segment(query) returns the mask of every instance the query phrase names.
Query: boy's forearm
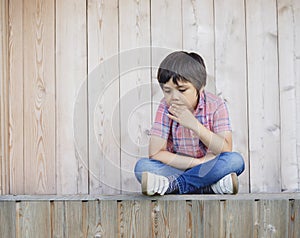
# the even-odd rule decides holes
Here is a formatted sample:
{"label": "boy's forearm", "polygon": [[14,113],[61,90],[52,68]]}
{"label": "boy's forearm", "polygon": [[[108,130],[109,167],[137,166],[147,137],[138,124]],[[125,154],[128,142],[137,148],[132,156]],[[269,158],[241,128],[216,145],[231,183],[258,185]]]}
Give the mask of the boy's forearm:
{"label": "boy's forearm", "polygon": [[183,155],[179,155],[168,151],[160,151],[160,152],[151,157],[151,158],[162,162],[170,166],[174,167],[178,169],[185,170],[191,168],[215,158],[215,155],[211,154],[207,154],[207,155],[201,158],[195,158]]}
{"label": "boy's forearm", "polygon": [[204,126],[198,121],[194,128],[192,129],[196,134],[202,142],[203,144],[207,146],[209,150],[213,152],[215,154],[219,154],[223,152],[228,152],[232,150],[231,146],[226,140],[226,139],[216,134],[208,129]]}

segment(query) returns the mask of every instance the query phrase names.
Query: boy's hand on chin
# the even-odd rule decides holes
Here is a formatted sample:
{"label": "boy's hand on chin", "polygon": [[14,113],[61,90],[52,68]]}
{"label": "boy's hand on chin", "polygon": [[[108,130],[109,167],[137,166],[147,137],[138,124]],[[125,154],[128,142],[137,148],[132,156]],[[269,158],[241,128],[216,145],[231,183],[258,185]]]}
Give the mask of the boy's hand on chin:
{"label": "boy's hand on chin", "polygon": [[176,103],[172,103],[168,110],[171,114],[167,114],[168,117],[173,120],[177,122],[183,126],[189,129],[194,130],[198,127],[198,121],[195,117],[190,109],[184,104]]}

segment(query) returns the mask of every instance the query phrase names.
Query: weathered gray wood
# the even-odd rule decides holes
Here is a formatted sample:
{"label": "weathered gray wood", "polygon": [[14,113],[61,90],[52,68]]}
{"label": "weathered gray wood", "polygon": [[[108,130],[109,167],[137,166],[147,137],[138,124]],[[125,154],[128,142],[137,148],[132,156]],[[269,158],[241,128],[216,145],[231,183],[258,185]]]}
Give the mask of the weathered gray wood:
{"label": "weathered gray wood", "polygon": [[7,201],[3,202],[0,202],[0,231],[1,237],[15,237],[16,235],[15,229],[16,227],[16,203],[13,201]]}
{"label": "weathered gray wood", "polygon": [[250,176],[251,192],[281,192],[280,151],[280,123],[279,100],[278,77],[277,30],[277,16],[276,1],[272,0],[246,0],[247,52],[248,91],[249,133],[250,169]]}
{"label": "weathered gray wood", "polygon": [[61,238],[65,237],[65,203],[62,201],[52,201],[51,203],[50,201],[51,217],[51,223],[52,231],[51,236],[55,237],[56,238]]}
{"label": "weathered gray wood", "polygon": [[66,202],[65,200],[64,204],[65,214],[64,212],[65,218],[64,217],[65,223],[65,231],[64,236],[69,237],[83,237],[83,230],[82,223],[83,219],[82,208],[82,201],[74,201]]}
{"label": "weathered gray wood", "polygon": [[151,221],[151,201],[122,201],[118,203],[118,210],[119,232],[119,237],[151,237],[152,232]]}
{"label": "weathered gray wood", "polygon": [[154,196],[145,196],[138,193],[137,194],[125,195],[20,195],[16,196],[10,195],[0,196],[0,202],[3,201],[59,201],[90,200],[98,200],[103,201],[109,200],[113,201],[114,200],[118,201],[125,200],[187,200],[204,200],[202,201],[211,200],[269,200],[296,199],[300,199],[300,193],[275,193],[257,194],[253,193],[249,194],[225,195],[176,195]]}
{"label": "weathered gray wood", "polygon": [[186,226],[187,222],[186,217],[186,207],[185,202],[175,201],[159,201],[156,203],[154,203],[154,207],[155,215],[154,219],[155,229],[155,237],[186,237]]}
{"label": "weathered gray wood", "polygon": [[100,206],[101,222],[103,229],[103,237],[117,237],[118,235],[119,224],[118,221],[118,207],[116,199],[115,201],[101,201]]}
{"label": "weathered gray wood", "polygon": [[[220,201],[205,201],[203,202],[204,210],[204,222],[203,220],[204,228],[204,237],[221,237],[220,233],[223,228],[224,230],[224,227],[221,227],[222,223],[221,222],[220,205]],[[210,214],[214,214],[213,216]]]}
{"label": "weathered gray wood", "polygon": [[[121,186],[120,175],[120,151],[119,104],[119,63],[118,48],[119,42],[118,31],[119,27],[118,14],[118,0],[88,0],[88,79],[87,86],[88,84],[89,122],[89,194],[119,194]],[[86,89],[81,85],[81,91]]]}
{"label": "weathered gray wood", "polygon": [[[295,24],[294,22],[295,28],[295,39],[294,37],[295,42],[300,42],[300,1],[295,0],[293,1],[294,7],[293,6],[294,12],[294,18]],[[296,146],[297,154],[298,174],[298,191],[300,191],[300,110],[297,110],[297,114],[296,131],[297,131],[296,135],[297,139]],[[295,69],[296,70],[295,74],[296,79],[300,79],[300,44],[295,44],[295,54],[294,54],[296,57],[295,66],[296,64]],[[296,109],[300,108],[300,84],[299,80],[296,80]]]}
{"label": "weathered gray wood", "polygon": [[296,77],[296,67],[297,67],[295,54],[297,45],[300,43],[295,40],[296,30],[295,13],[297,10],[293,0],[278,0],[278,40],[279,74],[280,98],[281,140],[281,177],[282,183],[280,188],[284,191],[298,191],[300,182],[299,173],[299,167],[297,155],[297,130],[295,130],[297,123],[297,110],[299,111],[299,107],[297,108],[296,91],[297,80],[299,83],[299,78]]}
{"label": "weathered gray wood", "polygon": [[9,77],[10,81],[9,88],[9,104],[10,146],[8,156],[10,163],[10,192],[14,194],[24,194],[24,152],[23,148],[24,144],[24,122],[23,118],[24,108],[24,80],[23,47],[23,25],[24,3],[17,0],[9,0],[9,24],[10,28],[9,35]]}
{"label": "weathered gray wood", "polygon": [[[163,58],[173,51],[182,49],[183,44],[182,33],[183,35],[182,22],[182,4],[180,0],[151,0],[151,41],[152,53],[151,57],[152,73],[152,81],[153,85],[152,92],[152,118],[154,118],[158,107],[159,103],[163,96],[161,89],[158,85],[157,78],[157,70]],[[162,19],[167,19],[164,21],[160,20]],[[171,25],[177,27],[170,27]]]}
{"label": "weathered gray wood", "polygon": [[[87,109],[87,90],[86,86],[87,72],[86,9],[86,0],[66,0],[66,1],[56,1],[56,66],[55,70],[56,74],[56,156],[57,182],[57,194],[71,194],[88,193],[88,146],[87,142],[88,138]],[[86,89],[79,91],[82,85]]]}
{"label": "weathered gray wood", "polygon": [[188,218],[187,227],[187,237],[195,237],[204,238],[204,202],[200,200],[194,200],[192,201],[188,201],[187,204],[187,220]]}
{"label": "weathered gray wood", "polygon": [[[121,228],[120,230],[120,236],[124,235],[124,237],[151,237],[152,230],[151,227],[151,201],[124,201],[119,203],[119,205],[121,205],[123,209],[119,210],[119,214],[123,214],[123,219],[119,219],[125,221],[123,224],[123,233]],[[122,224],[121,227],[122,229]]]}
{"label": "weathered gray wood", "polygon": [[240,184],[240,192],[249,192],[249,168],[248,145],[248,114],[247,107],[248,103],[247,92],[247,72],[246,51],[245,20],[244,1],[236,0],[232,0],[228,1],[216,1],[214,7],[215,5],[215,48],[216,60],[215,64],[216,70],[216,94],[225,100],[229,111],[229,116],[232,128],[233,146],[233,150],[239,152],[243,156],[245,163],[245,170],[239,178]]}
{"label": "weathered gray wood", "polygon": [[254,233],[254,237],[277,237],[279,238],[284,237],[288,237],[288,226],[289,204],[288,200],[273,201],[269,200],[261,200],[256,202],[254,209],[255,209],[254,216],[254,227],[255,225]]}
{"label": "weathered gray wood", "polygon": [[254,226],[253,217],[254,201],[238,200],[229,200],[221,203],[221,213],[222,215],[220,219],[222,224],[223,229],[221,232],[221,237],[253,237],[253,228]]}
{"label": "weathered gray wood", "polygon": [[129,1],[119,1],[119,16],[120,26],[119,31],[120,49],[120,101],[118,106],[120,106],[120,118],[121,139],[120,143],[121,153],[121,177],[122,193],[136,192],[140,191],[140,186],[134,175],[134,167],[137,159],[148,156],[148,149],[149,139],[148,132],[151,127],[151,52],[150,43],[151,45],[150,32],[150,5],[148,1],[137,1],[131,0]]}
{"label": "weathered gray wood", "polygon": [[32,201],[28,201],[26,202],[20,202],[17,207],[16,214],[17,218],[16,229],[16,237],[37,238],[41,237],[50,238],[51,232],[50,210],[50,206],[48,202]]}
{"label": "weathered gray wood", "polygon": [[[203,0],[199,1],[189,0],[182,0],[182,27],[183,35],[182,39],[183,49],[189,51],[193,51],[199,53],[204,59],[206,65],[207,73],[207,81],[206,90],[215,93],[216,89],[215,80],[215,43],[214,20],[214,2],[210,0]],[[229,7],[233,5],[228,4]]]}
{"label": "weathered gray wood", "polygon": [[289,203],[289,207],[288,220],[289,224],[288,231],[288,237],[291,238],[295,238],[300,237],[300,200],[290,200]]}
{"label": "weathered gray wood", "polygon": [[25,186],[24,192],[27,194],[56,194],[56,169],[55,152],[56,145],[55,140],[56,138],[55,97],[55,2],[38,0],[37,1],[25,0],[23,12],[24,40],[24,46],[23,50],[24,54],[23,62],[24,66],[24,111],[23,118],[16,118],[16,120],[24,120],[24,178],[23,178]]}
{"label": "weathered gray wood", "polygon": [[103,229],[101,225],[100,209],[99,204],[100,206],[100,202],[98,201],[88,201],[88,227],[87,236],[90,237],[103,237]]}

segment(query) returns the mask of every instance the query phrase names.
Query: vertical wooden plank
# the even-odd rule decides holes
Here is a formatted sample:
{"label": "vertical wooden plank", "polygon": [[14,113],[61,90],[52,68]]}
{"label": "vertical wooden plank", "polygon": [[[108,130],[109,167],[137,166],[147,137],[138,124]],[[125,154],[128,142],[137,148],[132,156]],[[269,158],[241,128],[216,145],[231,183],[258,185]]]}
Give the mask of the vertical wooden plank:
{"label": "vertical wooden plank", "polygon": [[129,201],[122,201],[118,203],[118,211],[119,219],[118,217],[119,225],[119,237],[152,237],[151,220],[151,201],[143,200],[137,201],[133,201],[127,200]]}
{"label": "vertical wooden plank", "polygon": [[167,221],[167,215],[165,212],[165,208],[164,208],[166,201],[153,201],[152,204],[152,237],[170,237],[170,230],[169,225]]}
{"label": "vertical wooden plank", "polygon": [[210,200],[212,201],[205,200],[204,202],[203,200],[204,212],[204,237],[222,237],[221,232],[224,228],[222,222],[221,222],[223,218],[221,211],[220,213],[221,209],[220,201],[214,200]]}
{"label": "vertical wooden plank", "polygon": [[279,238],[284,237],[288,237],[288,226],[289,202],[286,200],[262,200],[257,202],[257,205],[253,208],[256,209],[255,214],[254,220],[255,228],[254,233],[254,237],[277,237]]}
{"label": "vertical wooden plank", "polygon": [[[296,42],[300,42],[300,2],[296,0],[293,1],[294,17],[295,34],[294,41]],[[296,128],[297,134],[296,132],[297,140],[297,150],[296,148],[297,154],[298,174],[298,191],[300,191],[300,112],[298,109],[297,112]],[[296,79],[300,79],[300,44],[295,43],[295,54],[296,58],[295,65],[296,72],[295,73],[296,75]],[[296,80],[296,108],[300,108],[300,81]]]}
{"label": "vertical wooden plank", "polygon": [[203,238],[205,237],[204,232],[204,202],[200,200],[194,200],[190,202],[187,203],[192,205],[190,207],[189,205],[190,211],[188,214],[188,218],[190,221],[189,227],[191,227],[191,235],[186,236],[189,237],[196,237]]}
{"label": "vertical wooden plank", "polygon": [[[57,161],[57,177],[58,193],[63,194],[69,194],[88,193],[88,163],[87,140],[88,133],[87,116],[87,87],[85,82],[87,75],[86,22],[86,1],[81,0],[56,1],[56,90],[57,94],[56,101],[56,132],[57,144],[56,142],[57,151],[56,155]],[[82,84],[84,89],[80,91]]]}
{"label": "vertical wooden plank", "polygon": [[118,1],[101,0],[89,0],[88,3],[88,76],[89,124],[89,152],[90,190],[90,194],[115,194],[120,193],[120,137],[118,97],[119,99],[119,61],[118,52],[119,48],[118,25]]}
{"label": "vertical wooden plank", "polygon": [[1,18],[0,27],[0,89],[0,161],[0,194],[5,194],[9,193],[9,160],[8,156],[9,144],[9,138],[8,134],[9,130],[9,108],[8,104],[9,92],[9,79],[8,81],[9,73],[9,49],[8,51],[9,41],[8,37],[9,33],[9,17],[8,0],[5,0],[0,2],[0,20]]}
{"label": "vertical wooden plank", "polygon": [[62,201],[52,201],[51,203],[50,201],[51,217],[51,237],[60,238],[66,237],[65,236],[65,223],[66,225],[65,216],[65,203]]}
{"label": "vertical wooden plank", "polygon": [[83,211],[82,201],[65,201],[65,217],[64,222],[65,220],[65,232],[64,237],[83,237],[83,231],[82,220],[83,222],[82,209]]}
{"label": "vertical wooden plank", "polygon": [[148,200],[141,200],[137,202],[136,202],[138,210],[137,209],[136,228],[137,237],[151,237],[152,235],[152,201]]}
{"label": "vertical wooden plank", "polygon": [[151,124],[151,73],[150,68],[151,60],[150,55],[151,51],[150,47],[150,8],[149,1],[139,1],[130,0],[119,2],[120,30],[120,115],[121,137],[121,179],[122,193],[127,193],[140,191],[140,186],[135,177],[133,172],[135,164],[138,158],[144,157],[148,157],[148,134]]}
{"label": "vertical wooden plank", "polygon": [[156,228],[156,232],[155,237],[186,237],[186,226],[187,222],[186,213],[187,215],[186,209],[186,205],[185,201],[158,201],[157,204],[156,208],[155,208],[157,213],[158,211],[158,216],[155,218],[157,222]]}
{"label": "vertical wooden plank", "polygon": [[24,166],[23,143],[24,132],[23,127],[24,104],[23,100],[24,92],[24,80],[23,76],[24,71],[23,66],[23,48],[24,50],[23,41],[23,1],[11,0],[9,4],[9,78],[10,76],[9,85],[9,141],[10,139],[9,148],[10,174],[10,192],[14,194],[24,194]]}
{"label": "vertical wooden plank", "polygon": [[281,133],[281,176],[282,181],[281,188],[284,191],[296,191],[299,187],[300,180],[298,172],[299,170],[299,165],[297,162],[297,130],[295,130],[297,118],[296,83],[297,83],[296,72],[296,57],[294,57],[296,50],[296,44],[300,43],[295,41],[296,26],[295,24],[294,13],[296,10],[292,0],[278,0],[278,42],[279,64],[280,102]]}
{"label": "vertical wooden plank", "polygon": [[51,194],[56,193],[56,183],[55,178],[56,174],[55,163],[55,69],[54,56],[55,52],[54,29],[54,2],[39,0],[34,1],[28,0],[24,0],[24,85],[24,145],[26,149],[24,149],[25,185],[25,193],[30,194]]}
{"label": "vertical wooden plank", "polygon": [[102,226],[101,222],[100,209],[100,202],[98,201],[88,201],[88,230],[87,237],[103,237],[104,235],[103,227]]}
{"label": "vertical wooden plank", "polygon": [[245,21],[244,1],[232,0],[230,2],[218,1],[215,2],[215,20],[216,62],[216,82],[217,94],[226,101],[228,108],[232,127],[233,143],[233,150],[241,153],[245,161],[246,169],[240,178],[240,192],[249,192],[249,178],[248,145],[248,139],[247,90],[246,50]]}
{"label": "vertical wooden plank", "polygon": [[22,201],[17,208],[18,208],[17,213],[19,226],[19,230],[16,237],[28,237],[32,238],[45,237],[50,237],[51,232],[50,219],[50,203],[43,201],[44,202],[27,201]]}
{"label": "vertical wooden plank", "polygon": [[[152,119],[155,117],[156,113],[159,103],[163,96],[162,92],[158,84],[157,79],[157,70],[162,60],[170,53],[177,50],[181,50],[183,48],[183,44],[182,9],[182,0],[151,0],[151,36],[152,52],[151,56],[152,74]],[[177,27],[176,28],[170,27],[170,24]]]}
{"label": "vertical wooden plank", "polygon": [[183,34],[182,38],[183,40],[183,49],[189,51],[193,51],[198,53],[204,58],[206,66],[207,72],[207,81],[206,90],[215,93],[215,45],[214,22],[214,2],[209,0],[200,1],[190,0],[182,0],[182,18]]}
{"label": "vertical wooden plank", "polygon": [[253,221],[254,219],[253,217],[254,201],[250,200],[227,200],[221,203],[224,217],[221,221],[224,228],[221,232],[221,237],[253,237],[253,229],[254,225]]}
{"label": "vertical wooden plank", "polygon": [[4,237],[15,237],[16,235],[16,203],[13,201],[1,201],[0,204],[0,226],[1,236]]}
{"label": "vertical wooden plank", "polygon": [[101,222],[103,229],[103,237],[118,237],[118,225],[119,225],[117,221],[118,217],[118,206],[117,201],[113,200],[107,200],[105,201],[101,201],[100,206],[100,210]]}
{"label": "vertical wooden plank", "polygon": [[252,1],[248,0],[246,4],[247,45],[248,86],[249,127],[249,141],[250,174],[251,192],[278,192],[281,190],[280,167],[280,131],[279,108],[278,70],[277,43],[277,37],[276,0],[264,0]]}
{"label": "vertical wooden plank", "polygon": [[299,230],[300,224],[300,200],[290,200],[289,203],[289,219],[288,236],[289,238],[300,237],[300,228]]}

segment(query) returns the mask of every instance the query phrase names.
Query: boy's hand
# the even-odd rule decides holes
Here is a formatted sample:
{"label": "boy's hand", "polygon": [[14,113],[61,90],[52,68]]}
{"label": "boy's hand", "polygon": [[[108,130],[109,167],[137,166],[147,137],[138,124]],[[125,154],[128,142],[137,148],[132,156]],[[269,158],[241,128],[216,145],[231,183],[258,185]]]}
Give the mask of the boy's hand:
{"label": "boy's hand", "polygon": [[168,110],[172,114],[168,114],[168,117],[173,120],[177,122],[183,126],[189,129],[193,130],[197,130],[198,125],[198,121],[193,114],[194,109],[191,107],[183,95],[181,95],[179,99],[175,101],[174,100]]}

